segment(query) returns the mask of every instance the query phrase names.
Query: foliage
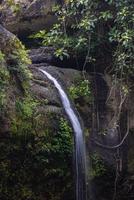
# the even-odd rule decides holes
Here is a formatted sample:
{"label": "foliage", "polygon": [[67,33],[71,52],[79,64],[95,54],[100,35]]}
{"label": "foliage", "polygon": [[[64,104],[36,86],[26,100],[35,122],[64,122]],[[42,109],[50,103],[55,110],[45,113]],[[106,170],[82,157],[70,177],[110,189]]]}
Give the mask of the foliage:
{"label": "foliage", "polygon": [[81,80],[71,86],[69,89],[69,93],[72,99],[76,100],[77,99],[81,97],[91,97],[91,93],[90,84],[88,80]]}
{"label": "foliage", "polygon": [[0,112],[2,112],[2,111],[6,106],[6,91],[9,81],[9,73],[5,65],[4,66],[5,62],[5,56],[0,50]]}
{"label": "foliage", "polygon": [[14,14],[15,12],[16,14],[20,12],[21,8],[19,3],[18,3],[13,0],[7,0],[7,6],[10,7]]}
{"label": "foliage", "polygon": [[12,77],[16,77],[16,79],[18,79],[20,86],[26,93],[29,87],[30,80],[32,77],[30,70],[28,69],[28,65],[31,64],[31,60],[29,59],[28,52],[25,48],[25,47],[16,36],[12,34],[5,31],[7,35],[7,38],[2,41],[4,46],[0,47],[3,48],[2,51],[3,54],[2,55],[0,52],[0,58],[3,59],[3,55],[4,55],[5,60],[5,64],[3,65],[7,66],[8,69],[10,73],[11,78]]}
{"label": "foliage", "polygon": [[0,62],[4,61],[4,59],[5,55],[3,54],[1,50],[0,51]]}
{"label": "foliage", "polygon": [[[65,118],[60,118],[59,125],[59,130],[58,141],[59,139],[59,135],[61,138],[62,143],[61,143],[64,147],[64,151],[66,151],[62,153],[65,155],[64,153],[67,152],[65,153],[70,154],[72,153],[73,145],[72,135],[73,133],[72,129],[69,125],[67,121],[68,120],[63,119]],[[60,144],[59,146],[61,146]]]}
{"label": "foliage", "polygon": [[[28,58],[27,53],[24,47],[15,36],[8,44],[10,45],[7,48],[3,49],[3,52],[0,51],[0,117],[4,118],[4,116],[8,114],[8,118],[10,118],[12,122],[12,128],[16,129],[16,132],[23,132],[25,131],[21,129],[25,129],[28,132],[32,122],[30,124],[31,117],[29,112],[29,116],[27,116],[27,120],[29,121],[29,125],[22,117],[23,116],[19,116],[19,111],[16,116],[16,117],[11,116],[15,107],[12,105],[13,99],[10,99],[10,90],[15,90],[19,86],[22,90],[24,97],[23,101],[20,96],[21,107],[23,104],[23,111],[32,112],[33,102],[32,98],[30,96],[29,89],[29,85],[31,77],[31,73],[28,69],[28,64],[30,63]],[[15,83],[15,88],[13,89],[12,87]],[[12,49],[10,49],[10,46],[12,46]],[[17,94],[16,93],[16,98],[17,98]],[[26,112],[25,115],[26,117]]]}
{"label": "foliage", "polygon": [[[73,195],[73,185],[72,160],[73,148],[72,131],[67,121],[63,118],[59,119],[59,116],[52,116],[49,118],[47,113],[43,114],[39,112],[40,103],[44,103],[36,100],[29,90],[29,85],[31,78],[31,74],[28,69],[28,64],[30,64],[25,47],[13,36],[11,40],[7,40],[2,52],[0,52],[0,96],[1,94],[1,87],[2,89],[2,93],[7,95],[5,98],[9,104],[5,110],[5,111],[9,116],[2,115],[3,118],[9,122],[6,132],[2,135],[2,139],[0,141],[0,177],[1,175],[0,184],[0,199],[9,200],[25,200],[23,199],[32,200],[38,200],[46,198],[52,200],[69,199],[71,200]],[[6,93],[6,85],[8,88],[8,92]],[[24,82],[26,82],[26,87],[24,87]],[[56,121],[56,124],[52,124]]]}
{"label": "foliage", "polygon": [[[16,109],[16,113],[12,116],[11,125],[11,138],[0,141],[0,156],[2,161],[0,165],[0,199],[9,200],[21,200],[25,199],[39,200],[45,197],[50,200],[72,199],[73,189],[73,175],[71,167],[72,165],[73,144],[72,135],[72,130],[65,119],[57,117],[57,119],[42,115],[38,113],[39,102],[34,99],[29,93],[29,83],[31,78],[31,74],[27,67],[30,63],[26,50],[22,44],[15,37],[7,43],[9,49],[6,54],[0,51],[0,109],[4,107],[6,98],[6,88],[9,83],[9,73],[4,64],[6,58],[10,64],[8,67],[11,75],[17,77],[20,81],[25,93],[24,98],[17,98],[15,103]],[[85,63],[93,64],[94,68],[97,66],[97,61],[100,65],[100,59],[104,58],[103,63],[110,57],[111,61],[107,67],[108,71],[119,77],[121,80],[133,76],[134,70],[133,61],[133,54],[134,48],[133,44],[134,36],[133,23],[134,21],[133,0],[105,0],[101,1],[97,0],[92,1],[88,0],[67,0],[65,4],[61,6],[57,6],[53,9],[58,20],[51,30],[42,30],[32,37],[39,39],[43,45],[55,47],[55,55],[62,60],[71,56],[76,59],[79,56],[85,57]],[[91,97],[90,83],[86,80],[82,80],[70,87],[69,92],[71,97],[75,100],[79,98]],[[106,170],[103,161],[97,153],[94,153],[91,158],[93,168],[91,172],[91,177],[98,177],[104,174]],[[18,5],[14,5],[12,0],[8,0],[9,5],[14,12],[20,11]],[[128,94],[128,88],[123,85],[122,88],[124,94]],[[52,123],[57,120],[57,124],[56,128]],[[10,52],[10,46],[13,50]]]}
{"label": "foliage", "polygon": [[[51,200],[55,200],[66,199],[64,200],[72,199],[71,195],[73,194],[72,175],[72,170],[70,166],[72,165],[72,131],[65,119],[61,118],[59,121],[59,124],[57,128],[52,128],[52,123],[50,124],[51,128],[44,127],[43,133],[40,137],[34,134],[29,137],[25,138],[24,135],[17,135],[10,138],[10,140],[1,140],[0,145],[0,156],[2,160],[0,167],[0,172],[1,176],[0,183],[0,199],[11,200],[18,200],[28,199],[39,200],[45,197],[46,198]],[[18,110],[26,110],[27,114],[27,110],[24,105],[19,106]]]}
{"label": "foliage", "polygon": [[115,43],[117,43],[117,47],[114,54],[113,54],[115,61],[115,69],[116,73],[120,75],[120,77],[123,77],[127,75],[133,75],[134,65],[134,61],[133,57],[134,47],[133,43],[134,37],[133,22],[134,24],[134,14],[133,5],[132,1],[124,1],[116,2],[117,1],[113,2],[116,8],[117,12],[114,19],[115,24],[114,25],[111,29],[109,33],[109,38],[110,42]]}
{"label": "foliage", "polygon": [[98,177],[104,175],[106,171],[106,168],[105,168],[103,160],[101,159],[98,153],[93,153],[95,154],[92,154],[91,158],[90,162],[91,160],[92,168],[90,172],[90,176],[94,178],[94,177]]}
{"label": "foliage", "polygon": [[28,56],[28,51],[26,50],[24,45],[15,37],[11,39],[10,44],[10,45],[14,47],[12,51],[9,55],[9,59],[13,60],[12,61],[12,63],[9,69],[10,71],[11,72],[16,75],[21,83],[21,85],[26,93],[29,87],[29,82],[32,77],[32,75],[29,69],[28,70],[28,65],[31,64],[31,61]]}
{"label": "foliage", "polygon": [[110,63],[106,66],[107,70],[119,76],[118,77],[126,79],[128,76],[133,75],[134,69],[134,63],[133,56],[134,48],[133,44],[134,36],[134,32],[133,27],[134,19],[133,0],[122,0],[118,1],[114,0],[95,1],[85,0],[69,0],[63,5],[55,6],[53,10],[59,21],[53,27],[50,31],[42,30],[38,33],[33,36],[35,38],[40,38],[43,45],[51,46],[55,47],[55,55],[61,59],[65,57],[69,57],[70,55],[76,58],[80,55],[85,56],[85,60],[84,67],[88,63],[95,65],[100,61],[100,58],[106,61],[108,59],[113,60],[114,66]]}
{"label": "foliage", "polygon": [[21,99],[16,99],[16,116],[12,119],[11,120],[11,131],[13,135],[31,136],[31,135],[35,133],[34,127],[33,125],[34,117],[35,109],[36,111],[38,104],[39,106],[39,102],[31,97],[31,95],[29,95]]}
{"label": "foliage", "polygon": [[[48,32],[45,30],[43,30],[31,37],[37,38],[41,38],[42,40],[42,44],[45,45],[49,46],[53,46],[56,48],[55,55],[61,59],[65,57],[67,57],[68,58],[70,53],[74,54],[76,57],[77,53],[85,51],[87,49],[88,45],[89,29],[91,32],[94,28],[94,24],[96,20],[94,16],[95,15],[91,15],[89,19],[89,13],[91,12],[90,5],[89,1],[78,1],[80,0],[73,1],[71,0],[62,6],[59,5],[53,8],[54,12],[58,19],[58,23],[54,25],[52,29]],[[72,24],[69,22],[73,22]]]}

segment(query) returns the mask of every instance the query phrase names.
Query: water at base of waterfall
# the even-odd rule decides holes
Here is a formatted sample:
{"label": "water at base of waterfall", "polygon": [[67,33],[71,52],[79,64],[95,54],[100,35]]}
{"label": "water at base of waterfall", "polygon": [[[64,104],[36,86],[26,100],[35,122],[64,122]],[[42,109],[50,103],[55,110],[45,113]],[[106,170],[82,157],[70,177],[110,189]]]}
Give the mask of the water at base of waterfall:
{"label": "water at base of waterfall", "polygon": [[76,200],[86,200],[86,162],[85,145],[84,141],[82,128],[78,118],[75,112],[72,107],[69,99],[67,95],[58,81],[49,73],[42,69],[39,69],[55,86],[59,93],[62,104],[69,119],[73,128],[75,136],[74,135],[75,141],[75,160],[76,178]]}

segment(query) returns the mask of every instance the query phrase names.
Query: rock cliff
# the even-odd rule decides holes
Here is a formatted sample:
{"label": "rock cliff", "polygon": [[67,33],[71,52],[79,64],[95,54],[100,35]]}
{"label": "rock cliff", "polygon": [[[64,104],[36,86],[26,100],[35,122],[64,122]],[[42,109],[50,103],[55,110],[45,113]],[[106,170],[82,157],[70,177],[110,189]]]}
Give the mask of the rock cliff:
{"label": "rock cliff", "polygon": [[[92,198],[102,200],[112,198],[117,176],[118,176],[118,189],[117,196],[118,200],[127,199],[132,199],[134,186],[134,127],[134,110],[133,101],[134,97],[132,88],[128,96],[123,96],[120,92],[120,83],[113,84],[111,75],[89,72],[84,76],[89,82],[90,94],[86,95],[79,93],[75,88],[81,84],[84,80],[82,71],[77,70],[71,65],[67,68],[56,67],[51,64],[55,62],[53,54],[53,48],[43,47],[36,49],[32,49],[26,54],[25,48],[13,33],[20,35],[32,33],[49,26],[56,20],[52,13],[52,6],[57,2],[53,0],[49,1],[36,0],[34,1],[16,1],[17,7],[11,7],[4,1],[2,1],[3,10],[1,17],[5,28],[0,24],[0,68],[0,133],[1,143],[0,148],[4,153],[0,156],[3,158],[1,170],[3,174],[2,180],[11,181],[16,190],[20,190],[22,195],[20,199],[35,199],[35,195],[39,200],[46,199],[61,199],[73,199],[73,189],[71,177],[73,176],[72,163],[72,159],[73,151],[71,150],[72,146],[73,134],[64,138],[59,134],[66,131],[68,124],[64,121],[68,121],[58,95],[57,91],[53,85],[39,70],[40,67],[51,73],[61,83],[72,100],[72,104],[76,107],[83,122],[85,136],[86,140],[88,160],[90,160],[90,165],[89,178],[91,181]],[[6,189],[2,189],[3,195],[0,199],[13,200],[19,197],[20,193],[11,192],[13,197],[6,193]],[[19,174],[13,174],[16,180],[21,183],[19,187],[10,176],[10,168],[15,168],[21,173],[23,173],[23,177],[16,178]],[[41,180],[43,170],[44,179],[42,178],[43,185],[35,189],[36,184],[40,185],[40,180],[36,180],[30,173],[31,168],[34,175],[37,173]],[[61,145],[61,149],[56,149],[57,142]],[[48,192],[52,185],[53,196]],[[28,181],[26,172],[27,168],[30,175]],[[51,148],[51,143],[54,143],[55,150]],[[61,140],[53,140],[58,135]],[[43,165],[50,170],[46,172]],[[54,184],[52,179],[53,173],[56,178],[54,178]],[[59,190],[58,184],[62,187],[62,191]],[[61,127],[63,124],[62,117],[66,126]],[[10,148],[5,152],[6,145]],[[42,160],[44,155],[46,155],[46,160]],[[25,156],[19,157],[23,152]],[[37,163],[40,158],[39,165],[39,169]],[[54,169],[51,169],[54,161]],[[43,191],[45,184],[47,189]],[[19,161],[14,159],[15,155]],[[24,182],[20,180],[25,177]],[[65,163],[62,165],[62,158]],[[35,185],[31,185],[33,180]],[[21,137],[21,143],[18,138]],[[59,168],[58,161],[61,165]],[[15,135],[17,139],[14,140]],[[49,146],[42,146],[46,144]],[[18,170],[21,165],[22,168]],[[61,184],[59,180],[61,177]]]}

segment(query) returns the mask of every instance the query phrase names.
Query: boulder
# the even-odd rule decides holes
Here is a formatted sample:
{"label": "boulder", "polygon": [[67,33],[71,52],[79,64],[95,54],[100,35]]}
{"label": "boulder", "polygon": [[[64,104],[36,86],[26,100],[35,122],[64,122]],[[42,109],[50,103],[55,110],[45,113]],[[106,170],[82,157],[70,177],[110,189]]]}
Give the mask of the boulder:
{"label": "boulder", "polygon": [[24,0],[26,1],[19,0],[15,0],[12,6],[6,1],[4,0],[1,5],[2,10],[1,11],[1,21],[5,26],[8,30],[14,33],[19,35],[20,34],[24,36],[24,35],[28,35],[34,32],[36,32],[42,29],[46,28],[50,28],[52,25],[56,20],[55,16],[53,15],[52,8],[54,6],[58,3],[57,2],[56,0],[46,0],[48,1],[40,0]]}

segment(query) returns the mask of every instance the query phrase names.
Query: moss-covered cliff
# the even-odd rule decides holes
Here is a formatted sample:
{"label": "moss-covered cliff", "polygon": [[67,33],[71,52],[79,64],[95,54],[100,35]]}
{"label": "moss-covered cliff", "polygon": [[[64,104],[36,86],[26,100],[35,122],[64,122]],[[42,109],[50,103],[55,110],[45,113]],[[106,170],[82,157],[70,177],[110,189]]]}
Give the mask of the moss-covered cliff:
{"label": "moss-covered cliff", "polygon": [[[29,43],[30,38],[26,36],[45,28],[48,29],[56,19],[52,12],[52,6],[57,1],[43,1],[39,0],[33,1],[2,1],[1,2],[1,16],[0,35],[0,162],[0,200],[75,200],[75,188],[74,149],[74,134],[64,110],[55,86],[39,71],[39,67],[51,73],[62,85],[72,101],[72,106],[78,111],[83,128],[86,141],[87,153],[87,161],[89,161],[87,184],[88,192],[91,200],[105,200],[110,199],[125,200],[129,200],[133,199],[134,179],[133,132],[134,128],[133,83],[133,71],[129,70],[130,65],[129,58],[120,57],[121,51],[117,52],[119,61],[117,67],[110,61],[114,58],[112,54],[115,50],[122,50],[122,46],[116,49],[122,40],[114,40],[112,44],[108,42],[109,27],[118,21],[123,12],[129,18],[127,3],[124,11],[118,14],[118,9],[124,8],[124,3],[120,2],[116,11],[118,15],[113,17],[109,13],[114,14],[114,1],[106,1],[106,3],[100,5],[95,13],[99,20],[94,25],[96,34],[91,38],[91,52],[94,56],[94,58],[87,56],[87,64],[83,67],[88,67],[87,72],[83,71],[79,71],[82,67],[85,49],[82,50],[78,58],[74,52],[75,47],[67,48],[73,52],[68,59],[63,57],[68,57],[67,51],[58,52],[58,56],[62,56],[62,61],[56,58],[55,48],[51,47],[40,47],[40,39],[38,38]],[[69,21],[68,33],[74,35],[76,42],[79,37],[79,32],[75,25],[71,30]],[[39,46],[39,48],[27,50],[18,38],[13,33],[19,36],[28,47]],[[131,51],[131,30],[128,39],[129,48],[126,49]],[[72,36],[70,40],[61,40],[65,44],[72,44]],[[83,39],[78,44],[74,43],[76,46],[83,45]],[[92,8],[94,9],[98,3],[97,1]],[[124,63],[123,68],[117,68]],[[87,25],[80,23],[83,28]],[[120,33],[115,36],[123,37]],[[124,24],[122,28],[126,27],[126,20]],[[63,4],[62,0],[57,3]],[[104,9],[110,9],[108,12]],[[112,69],[108,71],[111,66]],[[66,53],[62,55],[60,53]]]}

